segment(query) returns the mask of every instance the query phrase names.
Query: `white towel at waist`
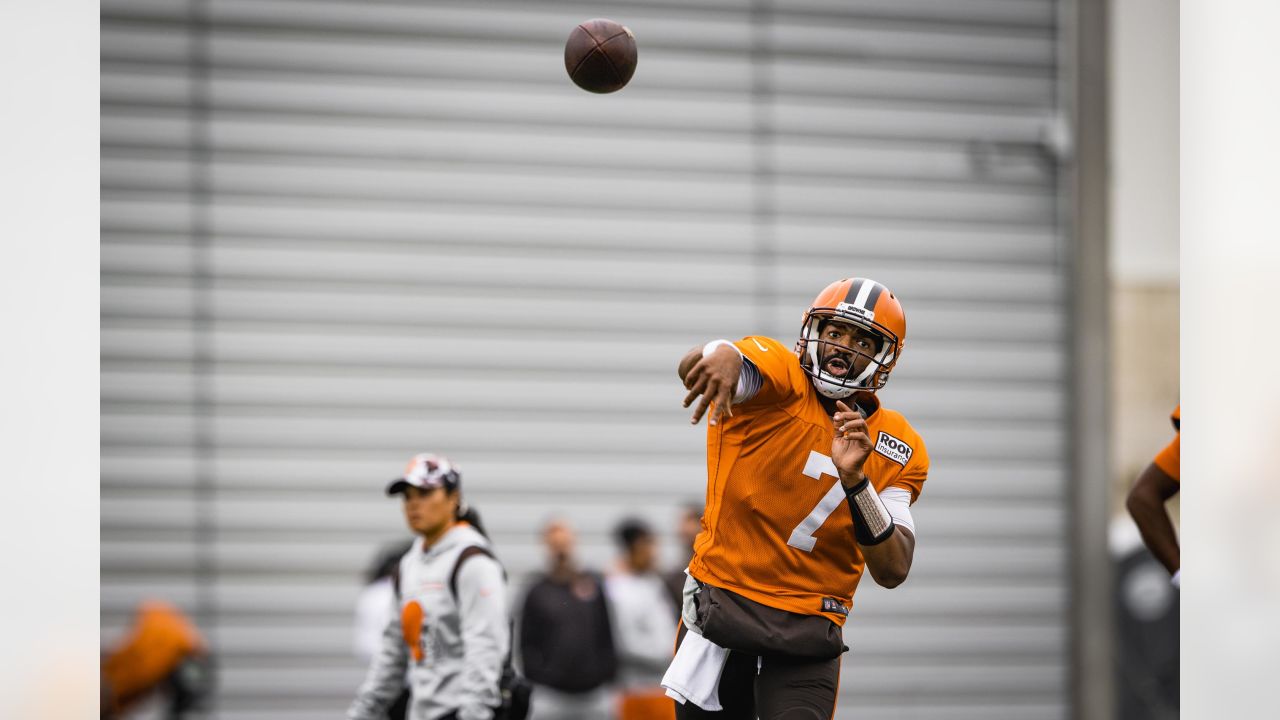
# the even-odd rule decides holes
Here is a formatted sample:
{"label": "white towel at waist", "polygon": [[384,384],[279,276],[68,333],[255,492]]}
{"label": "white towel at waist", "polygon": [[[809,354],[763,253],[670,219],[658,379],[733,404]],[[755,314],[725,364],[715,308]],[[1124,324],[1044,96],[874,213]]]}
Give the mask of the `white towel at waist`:
{"label": "white towel at waist", "polygon": [[713,712],[723,710],[718,698],[718,685],[730,651],[707,640],[700,634],[689,629],[682,640],[671,664],[662,679],[661,684],[666,690],[666,694],[681,704],[691,702],[704,710]]}

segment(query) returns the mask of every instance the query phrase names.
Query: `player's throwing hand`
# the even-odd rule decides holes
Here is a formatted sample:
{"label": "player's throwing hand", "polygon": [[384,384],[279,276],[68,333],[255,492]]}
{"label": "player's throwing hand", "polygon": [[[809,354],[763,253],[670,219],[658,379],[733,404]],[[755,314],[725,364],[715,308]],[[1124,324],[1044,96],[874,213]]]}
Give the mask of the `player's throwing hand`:
{"label": "player's throwing hand", "polygon": [[840,473],[841,482],[847,486],[857,483],[860,478],[863,466],[873,449],[869,435],[866,421],[858,410],[852,409],[842,401],[836,401],[837,412],[833,416],[834,437],[832,443],[832,459]]}
{"label": "player's throwing hand", "polygon": [[714,402],[714,407],[708,421],[710,425],[716,425],[721,416],[732,416],[731,403],[736,389],[742,366],[742,356],[729,345],[716,347],[702,357],[684,376],[684,383],[689,392],[681,405],[687,408],[700,394],[703,398],[696,406],[690,422],[696,425]]}

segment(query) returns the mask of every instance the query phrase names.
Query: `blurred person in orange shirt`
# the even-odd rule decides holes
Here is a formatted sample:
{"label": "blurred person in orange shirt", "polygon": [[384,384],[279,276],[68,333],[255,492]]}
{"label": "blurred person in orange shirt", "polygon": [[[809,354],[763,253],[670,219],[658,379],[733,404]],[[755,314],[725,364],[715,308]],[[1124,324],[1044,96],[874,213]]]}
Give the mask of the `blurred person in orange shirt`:
{"label": "blurred person in orange shirt", "polygon": [[212,691],[212,671],[210,657],[204,640],[196,628],[176,607],[160,601],[147,601],[139,606],[133,628],[117,647],[107,652],[102,662],[102,689],[101,718],[114,720],[125,716],[153,694],[159,692],[167,696],[165,715],[169,720],[175,720],[199,709]]}
{"label": "blurred person in orange shirt", "polygon": [[1153,555],[1170,573],[1172,585],[1180,588],[1180,549],[1178,539],[1166,507],[1166,502],[1180,491],[1180,404],[1171,414],[1171,421],[1175,430],[1175,435],[1168,445],[1160,451],[1138,477],[1126,500],[1126,506],[1139,530],[1144,542]]}

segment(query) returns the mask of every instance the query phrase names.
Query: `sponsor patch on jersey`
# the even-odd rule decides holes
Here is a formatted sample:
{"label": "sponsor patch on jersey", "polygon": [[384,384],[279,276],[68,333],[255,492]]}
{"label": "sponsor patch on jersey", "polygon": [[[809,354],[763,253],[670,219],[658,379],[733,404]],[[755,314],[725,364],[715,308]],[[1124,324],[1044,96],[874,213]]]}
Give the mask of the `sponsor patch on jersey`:
{"label": "sponsor patch on jersey", "polygon": [[880,431],[875,449],[876,452],[901,465],[905,466],[913,454],[913,448],[905,442],[884,431]]}
{"label": "sponsor patch on jersey", "polygon": [[831,612],[839,614],[846,617],[851,609],[841,602],[834,598],[826,597],[822,599],[822,607],[821,611],[825,613]]}

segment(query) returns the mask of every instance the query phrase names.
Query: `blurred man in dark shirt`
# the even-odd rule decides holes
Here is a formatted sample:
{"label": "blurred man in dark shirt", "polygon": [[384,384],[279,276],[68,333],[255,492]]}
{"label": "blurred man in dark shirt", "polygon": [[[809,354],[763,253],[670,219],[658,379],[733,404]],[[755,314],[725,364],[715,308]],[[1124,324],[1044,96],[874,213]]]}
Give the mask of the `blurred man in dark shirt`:
{"label": "blurred man in dark shirt", "polygon": [[598,573],[580,568],[575,556],[576,537],[566,521],[552,520],[545,529],[542,537],[548,553],[549,570],[536,578],[526,594],[520,615],[519,648],[525,676],[535,684],[531,720],[576,720],[580,718],[604,718],[610,716],[612,701],[606,685],[615,678],[618,663],[601,578]]}

